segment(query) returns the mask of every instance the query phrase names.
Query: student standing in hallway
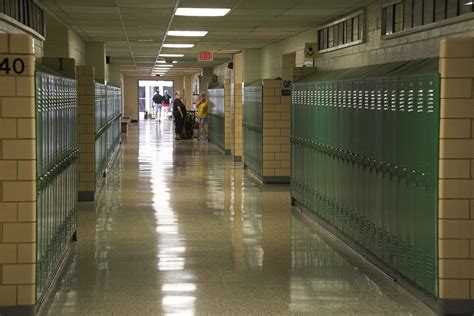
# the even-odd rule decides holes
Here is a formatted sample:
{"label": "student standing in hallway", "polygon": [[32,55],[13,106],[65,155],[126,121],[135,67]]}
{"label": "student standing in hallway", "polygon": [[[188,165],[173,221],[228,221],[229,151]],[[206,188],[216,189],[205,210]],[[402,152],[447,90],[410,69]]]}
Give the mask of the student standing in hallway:
{"label": "student standing in hallway", "polygon": [[182,95],[180,91],[177,91],[173,102],[173,116],[175,120],[175,140],[178,140],[183,139],[182,134],[184,127],[186,113],[186,109],[185,105],[181,102]]}
{"label": "student standing in hallway", "polygon": [[208,137],[208,101],[205,92],[201,92],[200,95],[200,100],[196,107],[198,108],[197,116],[199,120],[199,136],[200,134],[199,140],[207,141]]}
{"label": "student standing in hallway", "polygon": [[171,110],[170,108],[171,102],[171,97],[166,89],[165,91],[164,89],[163,101],[162,101],[164,109],[165,114],[165,118],[169,118],[169,114]]}
{"label": "student standing in hallway", "polygon": [[154,95],[153,98],[153,103],[155,104],[156,110],[156,117],[158,120],[158,122],[161,122],[161,111],[163,99],[163,97],[164,96],[160,95],[159,90],[156,90]]}

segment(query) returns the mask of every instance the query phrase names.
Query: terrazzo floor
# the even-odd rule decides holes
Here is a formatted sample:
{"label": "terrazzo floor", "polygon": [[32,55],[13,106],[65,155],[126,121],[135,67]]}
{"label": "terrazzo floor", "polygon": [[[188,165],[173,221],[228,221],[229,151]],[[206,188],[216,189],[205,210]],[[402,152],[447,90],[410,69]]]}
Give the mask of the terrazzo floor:
{"label": "terrazzo floor", "polygon": [[95,203],[80,203],[78,223],[78,238],[72,258],[60,280],[40,310],[40,315],[434,315],[433,311],[391,280],[360,259],[315,225],[311,224],[290,206],[289,186],[262,186],[254,182],[242,169],[242,165],[232,162],[212,145],[194,140],[174,141],[172,123],[151,121],[132,126],[98,196]]}

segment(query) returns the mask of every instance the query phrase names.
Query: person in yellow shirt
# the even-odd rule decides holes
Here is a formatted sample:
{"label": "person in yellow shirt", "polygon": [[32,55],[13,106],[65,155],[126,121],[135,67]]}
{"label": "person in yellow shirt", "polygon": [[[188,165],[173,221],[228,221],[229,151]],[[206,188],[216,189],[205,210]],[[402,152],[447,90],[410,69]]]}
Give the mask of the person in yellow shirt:
{"label": "person in yellow shirt", "polygon": [[205,141],[209,140],[208,139],[208,102],[207,97],[205,92],[201,92],[200,95],[200,100],[196,107],[197,109],[197,114],[196,114],[199,120],[199,127],[200,135],[199,139]]}

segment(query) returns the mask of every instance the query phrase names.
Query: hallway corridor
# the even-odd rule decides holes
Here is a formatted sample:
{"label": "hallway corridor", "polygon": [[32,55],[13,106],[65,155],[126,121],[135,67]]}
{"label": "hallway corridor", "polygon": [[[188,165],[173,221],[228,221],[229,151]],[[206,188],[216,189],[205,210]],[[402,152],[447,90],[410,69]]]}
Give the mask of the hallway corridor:
{"label": "hallway corridor", "polygon": [[56,288],[42,306],[41,315],[286,315],[290,314],[335,315],[434,315],[430,309],[392,281],[370,267],[328,235],[309,223],[297,212],[291,211],[289,188],[285,186],[262,186],[255,183],[242,169],[240,164],[234,164],[212,145],[194,140],[175,142],[171,122],[157,123],[153,121],[134,126],[123,139],[122,148],[95,203],[80,203],[78,223],[78,238],[72,258]]}

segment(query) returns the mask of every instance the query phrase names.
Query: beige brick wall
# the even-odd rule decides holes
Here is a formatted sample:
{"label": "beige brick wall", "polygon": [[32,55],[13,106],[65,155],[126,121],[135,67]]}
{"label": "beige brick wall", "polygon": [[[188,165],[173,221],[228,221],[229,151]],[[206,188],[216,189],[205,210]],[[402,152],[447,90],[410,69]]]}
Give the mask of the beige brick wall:
{"label": "beige brick wall", "polygon": [[233,82],[231,80],[230,87],[230,145],[231,155],[234,156],[235,152],[235,135],[234,137],[235,131],[235,86]]}
{"label": "beige brick wall", "polygon": [[78,98],[78,113],[79,117],[78,126],[78,143],[80,155],[78,167],[79,173],[79,192],[95,192],[95,130],[94,126],[95,114],[95,102],[94,67],[90,66],[77,66]]}
{"label": "beige brick wall", "polygon": [[225,115],[225,150],[230,152],[231,148],[231,83],[230,79],[225,79],[224,85]]}
{"label": "beige brick wall", "polygon": [[35,60],[33,53],[33,42],[31,36],[20,34],[0,34],[0,63],[7,57],[11,62],[17,58],[22,59],[25,64],[25,71],[20,75],[11,70],[8,75],[4,71],[0,71],[0,306],[35,305],[36,239],[36,152],[34,82]]}
{"label": "beige brick wall", "polygon": [[440,149],[439,172],[439,253],[439,297],[446,299],[474,299],[474,131],[474,38],[449,38],[441,41],[440,56],[441,91]]}
{"label": "beige brick wall", "polygon": [[263,177],[289,177],[291,174],[291,154],[290,147],[291,119],[291,96],[281,96],[282,81],[278,80],[263,80]]}
{"label": "beige brick wall", "polygon": [[243,151],[243,131],[242,127],[243,121],[243,83],[235,83],[234,86],[234,112],[233,110],[234,115],[233,119],[234,119],[233,133],[234,143],[232,154],[235,157],[242,157]]}

